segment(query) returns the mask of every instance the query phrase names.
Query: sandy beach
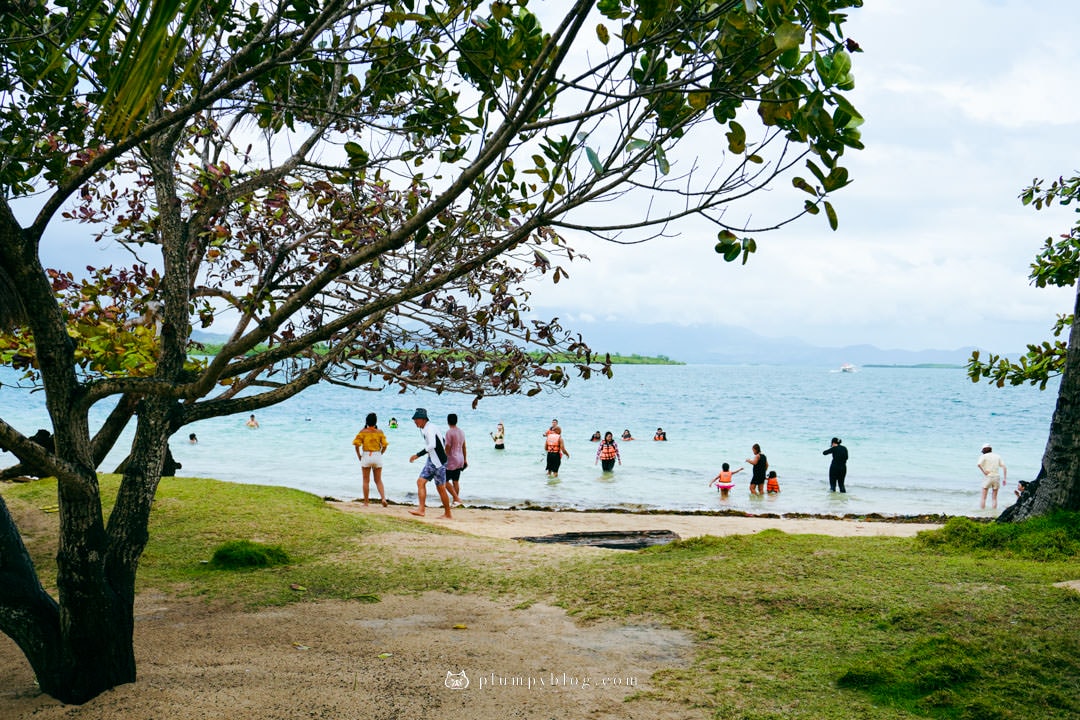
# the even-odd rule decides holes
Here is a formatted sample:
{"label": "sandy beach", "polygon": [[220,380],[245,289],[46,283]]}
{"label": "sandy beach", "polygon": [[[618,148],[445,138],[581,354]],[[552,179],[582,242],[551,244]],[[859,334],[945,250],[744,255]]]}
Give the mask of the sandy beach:
{"label": "sandy beach", "polygon": [[347,512],[370,512],[417,520],[477,536],[507,539],[576,532],[669,530],[684,538],[712,535],[751,534],[768,529],[776,529],[791,534],[815,534],[835,536],[914,536],[918,531],[940,528],[941,523],[795,517],[775,517],[694,513],[645,513],[475,509],[466,507],[452,509],[452,520],[441,519],[442,506],[429,506],[424,517],[415,517],[408,512],[416,507],[409,505],[394,505],[384,508],[376,502],[366,506],[359,502],[341,502],[331,501],[330,505]]}
{"label": "sandy beach", "polygon": [[[578,623],[561,609],[541,603],[521,605],[517,600],[428,593],[418,596],[388,596],[375,603],[335,601],[306,602],[254,612],[217,602],[144,590],[137,599],[135,640],[139,671],[138,682],[109,691],[80,707],[66,706],[38,693],[28,664],[10,639],[0,635],[0,718],[130,720],[167,717],[173,720],[290,720],[301,717],[339,720],[415,718],[457,719],[583,717],[595,720],[691,720],[708,717],[702,710],[652,699],[624,700],[632,694],[649,690],[652,676],[660,670],[690,666],[694,639],[660,624]],[[453,547],[480,562],[549,562],[571,553],[617,553],[621,550],[507,542],[507,538],[561,533],[624,530],[669,530],[683,537],[753,533],[774,527],[785,532],[849,536],[910,536],[935,524],[801,518],[455,509],[453,520],[439,519],[440,507],[418,521],[462,532]],[[373,540],[396,552],[437,557],[446,544],[431,542],[430,535],[386,533]],[[332,502],[340,510],[414,519],[409,506]]]}

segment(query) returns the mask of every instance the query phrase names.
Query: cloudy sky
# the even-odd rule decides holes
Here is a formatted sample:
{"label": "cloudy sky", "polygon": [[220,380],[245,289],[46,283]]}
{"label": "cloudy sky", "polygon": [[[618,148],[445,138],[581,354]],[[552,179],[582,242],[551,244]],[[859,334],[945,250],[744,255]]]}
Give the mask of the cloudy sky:
{"label": "cloudy sky", "polygon": [[846,157],[854,182],[833,199],[841,220],[838,232],[831,232],[822,218],[806,218],[776,233],[758,236],[759,250],[747,266],[726,263],[714,253],[715,231],[707,228],[636,247],[605,245],[578,238],[572,244],[590,255],[592,262],[571,264],[571,280],[537,289],[534,308],[570,321],[649,322],[740,326],[770,337],[796,337],[824,347],[867,343],[890,349],[953,349],[968,345],[1008,353],[1047,336],[1055,315],[1072,310],[1072,290],[1033,288],[1028,278],[1029,264],[1046,237],[1064,232],[1077,219],[1071,208],[1037,212],[1020,204],[1018,194],[1033,179],[1080,173],[1080,42],[1080,3],[1075,0],[866,0],[865,7],[853,11],[846,31],[865,51],[854,56],[856,87],[851,99],[867,119],[862,129],[866,149]]}
{"label": "cloudy sky", "polygon": [[[1017,194],[1033,179],[1080,173],[1080,42],[1080,2],[1073,0],[866,0],[864,8],[853,10],[845,32],[865,50],[854,56],[856,88],[850,97],[866,118],[862,131],[866,150],[844,156],[854,182],[832,199],[841,219],[839,231],[831,232],[823,218],[807,217],[777,232],[757,236],[759,249],[748,265],[727,264],[713,250],[716,228],[684,226],[682,235],[627,248],[578,237],[571,244],[593,260],[569,265],[570,281],[537,285],[532,304],[539,315],[573,321],[670,323],[743,327],[773,338],[794,337],[821,346],[872,344],[885,349],[953,349],[970,346],[1011,353],[1047,336],[1056,314],[1072,310],[1072,290],[1033,288],[1028,278],[1029,264],[1046,237],[1062,233],[1076,221],[1072,208],[1038,212],[1020,205]],[[796,193],[786,186],[754,198],[745,213],[790,199]],[[47,264],[70,252],[68,225],[45,248]],[[98,266],[117,259],[108,242],[85,260]]]}

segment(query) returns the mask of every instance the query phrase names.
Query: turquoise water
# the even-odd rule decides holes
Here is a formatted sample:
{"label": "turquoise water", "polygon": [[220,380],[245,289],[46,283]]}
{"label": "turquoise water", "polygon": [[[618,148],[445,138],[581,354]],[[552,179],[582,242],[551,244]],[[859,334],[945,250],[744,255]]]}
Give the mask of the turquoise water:
{"label": "turquoise water", "polygon": [[[970,383],[961,369],[862,368],[858,373],[840,373],[828,368],[687,365],[683,366],[616,366],[616,378],[574,382],[568,391],[531,397],[487,398],[473,411],[470,398],[429,393],[359,392],[320,386],[284,404],[257,412],[260,430],[246,429],[243,417],[220,418],[183,429],[171,444],[184,476],[212,477],[236,482],[283,485],[347,500],[360,495],[360,470],[350,442],[369,411],[376,412],[390,442],[383,478],[392,501],[415,502],[417,466],[407,458],[422,447],[421,435],[409,419],[415,406],[423,406],[442,428],[447,412],[456,412],[467,439],[470,463],[462,478],[463,500],[478,505],[691,510],[730,509],[759,513],[979,515],[980,474],[975,465],[982,443],[990,441],[1007,462],[1010,481],[998,506],[1011,504],[1014,481],[1035,477],[1045,444],[1058,388],[997,388]],[[0,415],[28,434],[44,426],[41,402],[23,391],[0,387]],[[781,482],[781,495],[751,498],[748,491],[750,447],[759,442]],[[596,445],[588,440],[594,430],[620,432],[628,427],[638,440],[619,443],[623,463],[607,476],[594,463]],[[828,458],[820,455],[835,434],[850,450],[847,495],[828,493]],[[557,480],[546,478],[542,435],[554,417],[560,420],[569,453]],[[746,468],[726,503],[707,485],[724,461]],[[501,420],[506,426],[506,451],[495,451],[488,435]],[[658,425],[667,431],[667,443],[650,441]],[[102,469],[112,470],[125,453],[116,451]],[[191,446],[185,437],[194,430],[201,442]],[[0,466],[14,463],[12,456],[0,453]],[[399,419],[398,429],[387,428],[391,416]]]}

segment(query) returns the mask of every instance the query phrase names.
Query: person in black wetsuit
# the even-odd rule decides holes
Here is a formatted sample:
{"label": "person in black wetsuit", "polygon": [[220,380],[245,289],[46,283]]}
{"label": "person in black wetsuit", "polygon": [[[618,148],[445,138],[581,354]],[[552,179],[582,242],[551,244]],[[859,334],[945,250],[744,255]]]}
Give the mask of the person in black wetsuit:
{"label": "person in black wetsuit", "polygon": [[839,492],[846,493],[845,485],[846,471],[846,465],[848,458],[848,451],[846,447],[841,444],[841,440],[834,436],[831,441],[831,447],[823,451],[823,455],[832,455],[829,471],[830,492],[835,492],[839,487]]}
{"label": "person in black wetsuit", "polygon": [[766,472],[768,468],[768,461],[766,455],[762,452],[759,444],[755,443],[752,447],[753,456],[745,460],[753,466],[750,484],[750,491],[751,495],[765,495]]}

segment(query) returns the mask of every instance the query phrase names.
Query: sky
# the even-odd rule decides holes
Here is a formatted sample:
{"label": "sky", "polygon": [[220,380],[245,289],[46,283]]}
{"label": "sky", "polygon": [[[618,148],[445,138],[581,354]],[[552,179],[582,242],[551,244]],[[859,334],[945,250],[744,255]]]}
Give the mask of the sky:
{"label": "sky", "polygon": [[[536,286],[532,301],[536,313],[573,321],[616,323],[674,323],[693,326],[736,326],[773,338],[791,337],[828,348],[867,343],[885,349],[953,349],[972,346],[995,352],[1014,352],[1048,337],[1055,316],[1072,310],[1073,290],[1031,286],[1029,265],[1047,237],[1065,233],[1078,219],[1071,208],[1037,211],[1021,204],[1017,196],[1032,180],[1080,173],[1080,59],[1080,3],[1075,0],[866,0],[864,7],[852,11],[844,32],[864,49],[853,57],[856,88],[849,97],[866,119],[861,129],[865,149],[844,156],[854,182],[832,199],[839,215],[839,231],[831,232],[822,216],[804,218],[782,230],[757,236],[758,250],[747,265],[725,263],[714,251],[715,228],[684,228],[683,235],[630,247],[571,237],[571,245],[587,254],[592,262],[569,265],[570,281]],[[773,197],[755,198],[754,203],[780,200],[780,188]]]}
{"label": "sky", "polygon": [[[630,247],[569,235],[572,246],[592,259],[568,265],[569,280],[536,283],[531,303],[538,316],[559,317],[568,328],[576,322],[681,324],[707,341],[709,327],[741,327],[770,338],[795,338],[824,348],[868,344],[884,349],[949,350],[972,346],[1009,354],[1047,338],[1056,315],[1072,311],[1072,289],[1035,289],[1028,278],[1030,263],[1047,237],[1065,232],[1077,219],[1071,207],[1038,212],[1021,204],[1017,195],[1033,179],[1080,173],[1080,42],[1080,1],[1068,0],[865,0],[865,7],[852,10],[844,32],[865,51],[854,55],[855,90],[848,96],[866,119],[861,129],[866,149],[844,155],[854,182],[831,199],[839,215],[839,231],[831,232],[823,216],[804,218],[778,231],[757,235],[758,249],[747,265],[726,262],[714,252],[716,227],[681,225],[681,234]],[[733,209],[751,216],[803,196],[785,184]],[[66,260],[74,249],[63,241],[44,251]],[[67,225],[62,235],[85,238],[85,229]],[[86,257],[87,262],[102,266],[116,258]]]}

